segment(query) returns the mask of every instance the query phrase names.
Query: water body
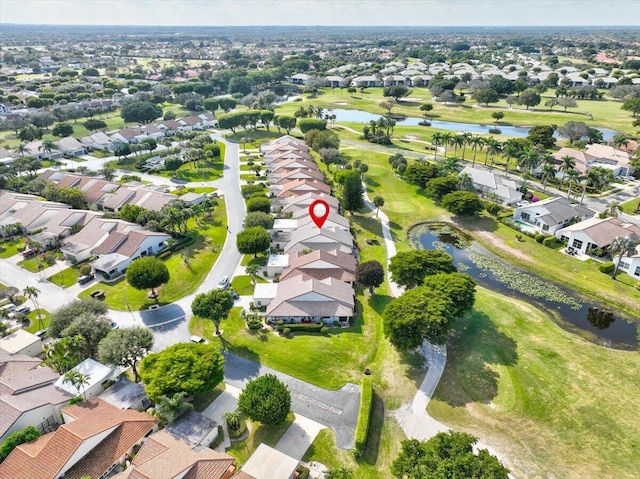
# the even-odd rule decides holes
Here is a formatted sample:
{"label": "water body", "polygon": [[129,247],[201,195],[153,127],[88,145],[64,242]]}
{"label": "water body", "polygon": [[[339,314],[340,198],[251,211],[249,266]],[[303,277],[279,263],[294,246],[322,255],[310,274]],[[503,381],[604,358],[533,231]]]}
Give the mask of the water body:
{"label": "water body", "polygon": [[[503,135],[518,137],[527,137],[530,127],[509,126],[499,125],[488,125],[464,123],[442,121],[436,120],[428,120],[433,128],[444,130],[460,132],[467,132],[481,134],[489,134],[489,130],[497,127]],[[332,109],[331,113],[336,115],[336,121],[352,122],[359,123],[368,123],[372,120],[377,120],[382,116],[359,110]],[[401,125],[418,126],[420,122],[426,121],[424,118],[411,117],[407,117],[403,119],[396,119],[396,124]],[[596,129],[603,133],[603,141],[608,141],[619,132],[610,129],[597,127]],[[557,133],[553,136],[557,137]]]}
{"label": "water body", "polygon": [[[516,267],[495,255],[476,242],[461,245],[459,239],[463,235],[460,231],[453,235],[447,233],[452,227],[446,228],[440,233],[437,226],[420,225],[411,231],[412,240],[417,247],[427,249],[443,249],[452,256],[459,271],[467,273],[483,286],[505,295],[518,298],[534,304],[545,310],[555,312],[560,319],[560,325],[566,329],[576,332],[584,331],[588,333],[586,337],[597,343],[614,349],[635,350],[638,346],[637,331],[639,318],[632,318],[608,307],[603,307],[595,302],[579,296],[576,292],[549,282],[533,274]],[[525,294],[511,288],[521,280],[529,284],[545,284],[539,289],[540,297],[531,297],[535,293]],[[499,267],[487,268],[487,264],[497,265]]]}

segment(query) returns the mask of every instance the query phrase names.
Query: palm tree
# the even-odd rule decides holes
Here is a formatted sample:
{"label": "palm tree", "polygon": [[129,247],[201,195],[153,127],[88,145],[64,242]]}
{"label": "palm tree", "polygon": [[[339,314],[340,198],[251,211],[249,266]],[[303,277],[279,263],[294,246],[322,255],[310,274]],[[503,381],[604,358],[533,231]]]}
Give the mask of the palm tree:
{"label": "palm tree", "polygon": [[376,207],[376,218],[378,215],[380,207],[384,206],[384,204],[385,202],[383,197],[379,196],[375,196],[373,202]]}
{"label": "palm tree", "polygon": [[531,147],[527,147],[521,154],[518,159],[518,166],[524,169],[528,174],[532,174],[533,170],[539,166],[540,162],[540,156],[538,151]]}
{"label": "palm tree", "polygon": [[554,176],[555,176],[556,171],[553,164],[545,164],[543,167],[542,171],[543,189],[543,193],[546,192],[547,184],[548,180]]}
{"label": "palm tree", "polygon": [[[563,173],[563,175],[562,180],[570,170],[575,170],[575,159],[572,157],[568,155],[561,157],[561,162],[562,162],[559,167],[559,171]],[[569,189],[568,191],[568,198],[569,196]]]}
{"label": "palm tree", "polygon": [[457,173],[461,170],[460,160],[454,156],[454,157],[445,158],[445,159],[441,161],[440,166],[441,170],[447,175]]}
{"label": "palm tree", "polygon": [[39,150],[41,150],[48,154],[48,157],[50,161],[51,159],[51,154],[52,150],[56,147],[56,145],[52,140],[48,139],[44,140],[43,140],[42,144],[39,148]]}
{"label": "palm tree", "polygon": [[505,169],[505,176],[508,177],[509,166],[511,158],[515,158],[519,155],[521,148],[519,144],[514,139],[510,139],[505,141],[503,145],[503,152],[502,156],[506,158]]}
{"label": "palm tree", "polygon": [[580,202],[582,204],[586,194],[587,187],[592,187],[599,190],[605,187],[611,179],[612,175],[611,171],[605,169],[601,167],[594,167],[588,171],[585,177],[585,181],[583,190]]}
{"label": "palm tree", "polygon": [[436,132],[432,135],[431,140],[432,145],[435,147],[434,159],[437,160],[438,145],[442,144],[443,139],[441,133]]}
{"label": "palm tree", "polygon": [[353,471],[349,467],[345,466],[338,466],[327,470],[324,474],[324,479],[353,479]]}
{"label": "palm tree", "polygon": [[23,289],[23,294],[33,302],[41,328],[41,330],[43,325],[42,322],[42,318],[40,314],[40,309],[37,300],[38,295],[40,291],[36,288],[32,286],[28,286]]}
{"label": "palm tree", "polygon": [[459,135],[462,139],[462,143],[461,145],[463,149],[461,157],[464,160],[467,145],[469,145],[472,137],[471,133],[466,132],[460,135]]}
{"label": "palm tree", "polygon": [[568,184],[567,197],[568,201],[570,199],[571,191],[573,183],[577,183],[580,179],[580,175],[578,171],[572,168],[568,170],[565,174],[566,175],[568,179]]}
{"label": "palm tree", "polygon": [[241,427],[244,416],[242,412],[238,409],[227,412],[223,414],[223,418],[227,423],[228,427],[236,432]]}
{"label": "palm tree", "polygon": [[609,216],[616,218],[618,217],[620,212],[623,211],[621,204],[617,201],[612,201],[609,205],[605,210],[606,214]]}
{"label": "palm tree", "polygon": [[23,157],[24,157],[26,152],[28,151],[26,147],[26,143],[22,142],[15,148],[15,152],[18,153]]}
{"label": "palm tree", "polygon": [[494,163],[496,154],[499,154],[502,150],[502,143],[494,138],[488,138],[487,141],[488,148],[487,153],[491,155],[490,168],[492,170]]}
{"label": "palm tree", "polygon": [[476,158],[477,150],[479,147],[481,150],[485,143],[485,141],[483,137],[479,136],[475,135],[477,136],[474,136],[469,139],[469,143],[472,147],[473,153],[472,167],[475,167]]}
{"label": "palm tree", "polygon": [[90,375],[86,375],[78,371],[70,370],[64,376],[63,383],[70,383],[77,391],[79,396],[82,388],[84,399],[86,399],[86,392],[85,387],[89,382],[91,378]]}
{"label": "palm tree", "polygon": [[628,145],[629,141],[630,140],[628,136],[622,133],[614,136],[611,140],[611,144],[615,147],[619,149],[621,148],[619,147],[625,147]]}
{"label": "palm tree", "polygon": [[467,173],[462,173],[458,175],[458,179],[457,186],[458,190],[474,191],[474,187],[473,182],[470,175]]}
{"label": "palm tree", "polygon": [[441,135],[441,139],[442,145],[444,148],[444,155],[446,158],[447,154],[447,147],[451,142],[453,136],[452,134],[447,132],[448,133],[442,133]]}
{"label": "palm tree", "polygon": [[637,243],[628,236],[617,236],[613,241],[610,246],[610,250],[613,260],[617,254],[618,256],[618,261],[616,264],[613,272],[611,278],[615,280],[618,269],[623,256],[627,256],[629,257],[635,254],[636,248]]}
{"label": "palm tree", "polygon": [[161,396],[158,405],[155,415],[160,421],[166,424],[171,424],[181,415],[188,410],[193,409],[193,405],[185,400],[187,393],[183,391],[176,393],[171,397]]}
{"label": "palm tree", "polygon": [[247,274],[251,276],[252,283],[255,285],[256,283],[256,276],[258,272],[260,269],[260,265],[256,263],[250,263],[246,266],[245,270]]}

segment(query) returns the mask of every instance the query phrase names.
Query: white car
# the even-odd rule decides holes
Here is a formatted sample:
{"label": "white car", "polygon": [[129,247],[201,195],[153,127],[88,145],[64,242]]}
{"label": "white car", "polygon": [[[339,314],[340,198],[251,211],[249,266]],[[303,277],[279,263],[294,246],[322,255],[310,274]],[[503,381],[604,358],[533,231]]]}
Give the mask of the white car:
{"label": "white car", "polygon": [[190,342],[202,344],[207,344],[207,340],[201,337],[196,335],[192,335],[190,338]]}
{"label": "white car", "polygon": [[225,290],[226,289],[229,287],[229,278],[225,276],[223,276],[219,281],[217,284],[217,289]]}

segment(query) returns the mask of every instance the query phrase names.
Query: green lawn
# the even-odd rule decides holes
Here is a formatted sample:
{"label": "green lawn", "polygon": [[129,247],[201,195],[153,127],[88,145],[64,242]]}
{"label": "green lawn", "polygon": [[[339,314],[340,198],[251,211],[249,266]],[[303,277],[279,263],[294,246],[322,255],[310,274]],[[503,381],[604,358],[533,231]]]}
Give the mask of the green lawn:
{"label": "green lawn", "polygon": [[[29,327],[23,328],[27,331],[33,333],[37,332],[38,330],[48,328],[50,323],[50,314],[47,310],[43,309],[39,309],[37,313],[35,310],[30,312],[27,316],[30,319],[30,323]],[[39,314],[42,320],[42,325],[38,318]]]}
{"label": "green lawn", "polygon": [[624,212],[631,215],[636,215],[640,214],[640,198],[635,198],[637,199],[633,199],[621,204],[621,206]]}
{"label": "green lawn", "polygon": [[20,252],[24,247],[24,238],[18,238],[11,240],[7,241],[3,241],[0,245],[0,258],[5,259],[14,256]]}
{"label": "green lawn", "polygon": [[75,284],[80,276],[81,276],[80,269],[81,266],[87,263],[81,263],[64,269],[61,271],[47,278],[49,281],[63,288],[69,287]]}
{"label": "green lawn", "polygon": [[32,273],[36,273],[51,266],[47,264],[40,258],[40,255],[36,255],[30,258],[19,261],[18,265]]}
{"label": "green lawn", "polygon": [[474,311],[467,320],[458,322],[454,339],[449,341],[447,365],[442,379],[429,406],[430,414],[454,428],[475,434],[504,454],[517,477],[596,478],[635,478],[640,467],[640,423],[637,419],[637,410],[640,403],[640,355],[636,352],[615,351],[595,345],[561,329],[544,313],[525,303],[480,288]]}
{"label": "green lawn", "polygon": [[216,191],[216,188],[206,187],[190,187],[186,188],[175,189],[170,193],[179,196],[189,193],[206,194]]}
{"label": "green lawn", "polygon": [[259,254],[258,257],[254,257],[254,255],[244,255],[241,261],[241,265],[246,266],[250,264],[257,264],[260,266],[266,266],[268,261],[268,257],[264,256],[261,254]]}
{"label": "green lawn", "polygon": [[230,448],[225,451],[236,458],[236,464],[239,468],[244,464],[261,443],[274,447],[287,430],[294,420],[294,416],[291,412],[286,420],[281,424],[273,426],[269,426],[247,420],[247,425],[250,430],[248,437],[244,441],[233,442]]}
{"label": "green lawn", "polygon": [[[170,273],[170,281],[159,289],[159,304],[168,304],[193,292],[201,283],[209,272],[218,256],[226,237],[226,214],[223,200],[219,200],[219,205],[214,209],[213,222],[203,222],[197,225],[194,219],[189,220],[190,231],[197,231],[198,235],[196,242],[171,256],[165,261]],[[134,310],[146,309],[155,302],[148,298],[146,290],[137,290],[129,286],[124,278],[112,283],[101,282],[80,293],[79,297],[86,298],[95,290],[103,290],[106,296],[104,302],[109,308],[117,310],[127,310],[127,304]],[[183,253],[185,251],[189,259],[189,264],[185,263]]]}
{"label": "green lawn", "polygon": [[[233,278],[231,284],[232,289],[236,291],[240,295],[252,295],[254,290],[254,285],[252,279],[250,275],[241,275]],[[257,283],[266,283],[267,281],[259,276],[256,276],[255,279]]]}

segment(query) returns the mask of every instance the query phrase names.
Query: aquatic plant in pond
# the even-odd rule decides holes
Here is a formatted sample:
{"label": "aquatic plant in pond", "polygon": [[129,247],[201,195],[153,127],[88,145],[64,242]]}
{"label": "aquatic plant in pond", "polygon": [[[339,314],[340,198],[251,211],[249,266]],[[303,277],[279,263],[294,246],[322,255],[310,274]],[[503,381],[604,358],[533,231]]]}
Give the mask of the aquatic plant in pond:
{"label": "aquatic plant in pond", "polygon": [[487,256],[474,251],[469,251],[469,259],[480,269],[492,273],[497,280],[509,289],[519,292],[533,298],[538,298],[568,305],[572,309],[577,310],[581,309],[583,305],[575,299],[556,286],[546,281],[526,273],[518,272],[502,261]]}

